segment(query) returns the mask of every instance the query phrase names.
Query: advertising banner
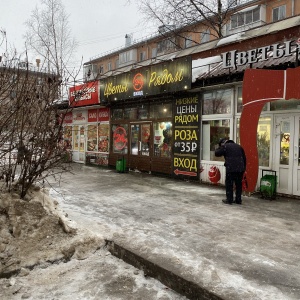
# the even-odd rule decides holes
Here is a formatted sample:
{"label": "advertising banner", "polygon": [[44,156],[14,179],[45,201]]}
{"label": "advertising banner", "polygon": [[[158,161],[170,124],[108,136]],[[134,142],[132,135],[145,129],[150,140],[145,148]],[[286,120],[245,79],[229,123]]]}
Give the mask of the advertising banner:
{"label": "advertising banner", "polygon": [[173,61],[169,61],[159,64],[152,65],[147,67],[136,69],[129,72],[114,76],[101,80],[100,89],[100,93],[101,103],[126,99],[131,99],[144,96],[164,94],[165,93],[186,90],[191,88],[191,57],[184,57]]}
{"label": "advertising banner", "polygon": [[185,176],[198,178],[199,170],[199,125],[200,121],[199,104],[198,96],[190,96],[192,97],[179,98],[175,100],[174,113],[174,127],[173,132],[174,140],[174,155],[173,168],[175,176]]}
{"label": "advertising banner", "polygon": [[72,107],[77,107],[91,105],[95,104],[99,104],[99,81],[93,81],[95,82],[90,82],[80,85],[74,86],[69,89],[69,105]]}

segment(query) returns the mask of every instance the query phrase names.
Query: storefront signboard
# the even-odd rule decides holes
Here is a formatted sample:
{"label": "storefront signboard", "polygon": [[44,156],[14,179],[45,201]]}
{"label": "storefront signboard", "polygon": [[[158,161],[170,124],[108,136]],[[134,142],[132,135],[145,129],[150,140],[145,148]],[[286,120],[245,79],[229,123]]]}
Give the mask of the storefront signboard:
{"label": "storefront signboard", "polygon": [[73,117],[72,112],[68,112],[63,116],[62,114],[61,118],[63,119],[63,123],[65,124],[69,124],[72,123],[73,119]]}
{"label": "storefront signboard", "polygon": [[176,176],[186,176],[198,178],[199,170],[199,124],[200,120],[199,105],[198,95],[190,97],[182,98],[178,98],[175,100],[174,113],[174,127],[173,131],[174,149],[173,169]]}
{"label": "storefront signboard", "polygon": [[91,109],[89,110],[88,111],[88,122],[97,122],[98,120],[97,115],[98,117],[98,110],[96,109]]}
{"label": "storefront signboard", "polygon": [[98,111],[98,122],[100,122],[109,121],[110,109],[108,108],[100,108]]}
{"label": "storefront signboard", "polygon": [[98,122],[105,122],[109,121],[109,108],[101,108],[99,109],[89,109],[88,112],[88,121],[89,123]]}
{"label": "storefront signboard", "polygon": [[100,87],[101,103],[126,99],[130,99],[140,97],[152,95],[156,95],[190,89],[191,85],[191,57],[185,57],[172,61],[168,61],[163,63],[152,65],[148,67],[136,69],[129,72],[114,76],[101,80]]}
{"label": "storefront signboard", "polygon": [[99,104],[99,82],[97,81],[92,81],[94,82],[90,82],[80,85],[74,86],[69,89],[69,105],[72,107],[77,107],[91,105],[95,104]]}
{"label": "storefront signboard", "polygon": [[287,41],[283,43],[278,43],[258,48],[251,49],[247,51],[241,51],[233,50],[222,54],[223,68],[234,68],[248,64],[255,63],[261,61],[265,61],[272,58],[277,59],[290,56],[297,51],[300,52],[300,46],[297,41],[291,40],[293,41]]}
{"label": "storefront signboard", "polygon": [[87,110],[82,110],[80,111],[73,111],[73,123],[76,124],[82,124],[87,123],[88,119],[88,115]]}

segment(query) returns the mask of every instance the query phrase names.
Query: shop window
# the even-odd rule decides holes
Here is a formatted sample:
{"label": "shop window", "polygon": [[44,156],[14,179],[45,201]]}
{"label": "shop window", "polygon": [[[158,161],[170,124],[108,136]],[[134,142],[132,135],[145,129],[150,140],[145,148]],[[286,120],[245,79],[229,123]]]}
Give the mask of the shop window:
{"label": "shop window", "polygon": [[112,129],[113,149],[113,153],[120,154],[127,154],[128,152],[128,125],[126,124],[116,124],[112,125]]}
{"label": "shop window", "polygon": [[72,150],[72,126],[65,126],[64,128],[63,139],[64,141],[63,146],[65,150]]}
{"label": "shop window", "polygon": [[79,149],[79,126],[74,126],[74,133],[73,148],[72,146],[73,150],[78,151]]}
{"label": "shop window", "polygon": [[[237,113],[241,113],[242,111],[243,104],[242,103],[243,98],[242,97],[242,87],[238,87],[237,92]],[[266,103],[263,108],[262,111],[268,111],[269,109],[269,103]]]}
{"label": "shop window", "polygon": [[221,120],[211,120],[203,121],[202,124],[202,159],[204,160],[217,161],[224,161],[224,157],[216,157],[215,154],[215,150],[218,146],[219,140],[222,138],[229,138],[230,136],[230,120],[228,119],[223,119]]}
{"label": "shop window", "polygon": [[172,123],[170,122],[157,122],[153,124],[154,134],[154,156],[156,157],[160,157],[171,158],[172,142]]}
{"label": "shop window", "polygon": [[231,113],[231,103],[232,93],[231,89],[225,89],[227,90],[223,90],[213,91],[208,93],[204,93],[203,98],[203,115],[222,114],[227,114]]}
{"label": "shop window", "polygon": [[100,123],[98,126],[98,151],[101,152],[109,152],[109,124],[107,123]]}
{"label": "shop window", "polygon": [[242,103],[242,87],[238,87],[237,92],[237,113],[241,113],[242,111],[243,104]]}
{"label": "shop window", "polygon": [[133,120],[137,120],[138,111],[137,107],[128,107],[124,109],[124,119]]}
{"label": "shop window", "polygon": [[284,5],[274,8],[273,9],[273,22],[275,22],[286,18],[286,5]]}
{"label": "shop window", "polygon": [[157,105],[151,105],[150,108],[150,118],[156,119],[165,118],[171,118],[172,116],[172,105],[170,104],[161,104]]}
{"label": "shop window", "polygon": [[120,120],[124,118],[123,115],[123,109],[113,109],[112,112],[112,120]]}
{"label": "shop window", "polygon": [[282,99],[284,100],[279,100],[270,102],[270,110],[273,111],[290,110],[300,110],[300,99],[293,99],[287,100],[289,101]]}
{"label": "shop window", "polygon": [[88,125],[87,128],[87,151],[96,151],[98,150],[97,139],[97,125]]}
{"label": "shop window", "polygon": [[141,105],[138,109],[138,118],[139,120],[148,119],[148,105]]}
{"label": "shop window", "polygon": [[[271,117],[267,116],[263,116],[265,117],[260,117],[257,129],[257,148],[258,152],[259,166],[264,167],[269,167],[270,163],[270,149],[271,127]],[[236,142],[240,144],[240,119],[237,119],[237,127],[236,131],[237,133]]]}
{"label": "shop window", "polygon": [[271,128],[271,117],[261,117],[258,124],[257,131],[257,143],[259,162],[259,166],[269,167],[270,150],[270,146]]}

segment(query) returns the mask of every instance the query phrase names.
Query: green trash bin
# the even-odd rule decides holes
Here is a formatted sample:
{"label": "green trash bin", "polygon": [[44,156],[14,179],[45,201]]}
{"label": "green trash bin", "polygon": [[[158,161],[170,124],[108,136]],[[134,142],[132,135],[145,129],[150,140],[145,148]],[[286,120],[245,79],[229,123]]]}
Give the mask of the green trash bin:
{"label": "green trash bin", "polygon": [[120,158],[122,159],[118,159],[116,162],[116,170],[121,173],[124,173],[126,169],[126,159],[124,158]]}
{"label": "green trash bin", "polygon": [[262,175],[260,182],[260,190],[262,197],[274,199],[276,198],[276,192],[277,180],[276,171],[264,170],[262,171],[265,171],[270,172],[274,174],[269,174],[263,175],[264,173]]}

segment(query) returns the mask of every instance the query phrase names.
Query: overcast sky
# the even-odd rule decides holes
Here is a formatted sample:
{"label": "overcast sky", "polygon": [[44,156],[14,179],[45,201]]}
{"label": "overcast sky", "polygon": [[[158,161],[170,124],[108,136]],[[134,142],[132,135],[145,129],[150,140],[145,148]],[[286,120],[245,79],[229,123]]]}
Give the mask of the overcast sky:
{"label": "overcast sky", "polygon": [[[73,34],[79,45],[73,64],[79,66],[82,55],[83,57],[83,62],[87,62],[91,58],[99,55],[111,50],[116,49],[125,45],[125,34],[133,34],[133,39],[138,39],[146,36],[156,31],[155,26],[145,28],[141,24],[142,17],[139,13],[135,4],[128,5],[126,0],[62,0],[66,10],[69,15],[69,23]],[[24,22],[29,19],[32,11],[40,2],[40,0],[0,0],[1,8],[0,29],[5,30],[9,44],[15,46],[19,53],[25,48],[23,36],[25,32]],[[0,50],[2,55],[3,46]]]}

